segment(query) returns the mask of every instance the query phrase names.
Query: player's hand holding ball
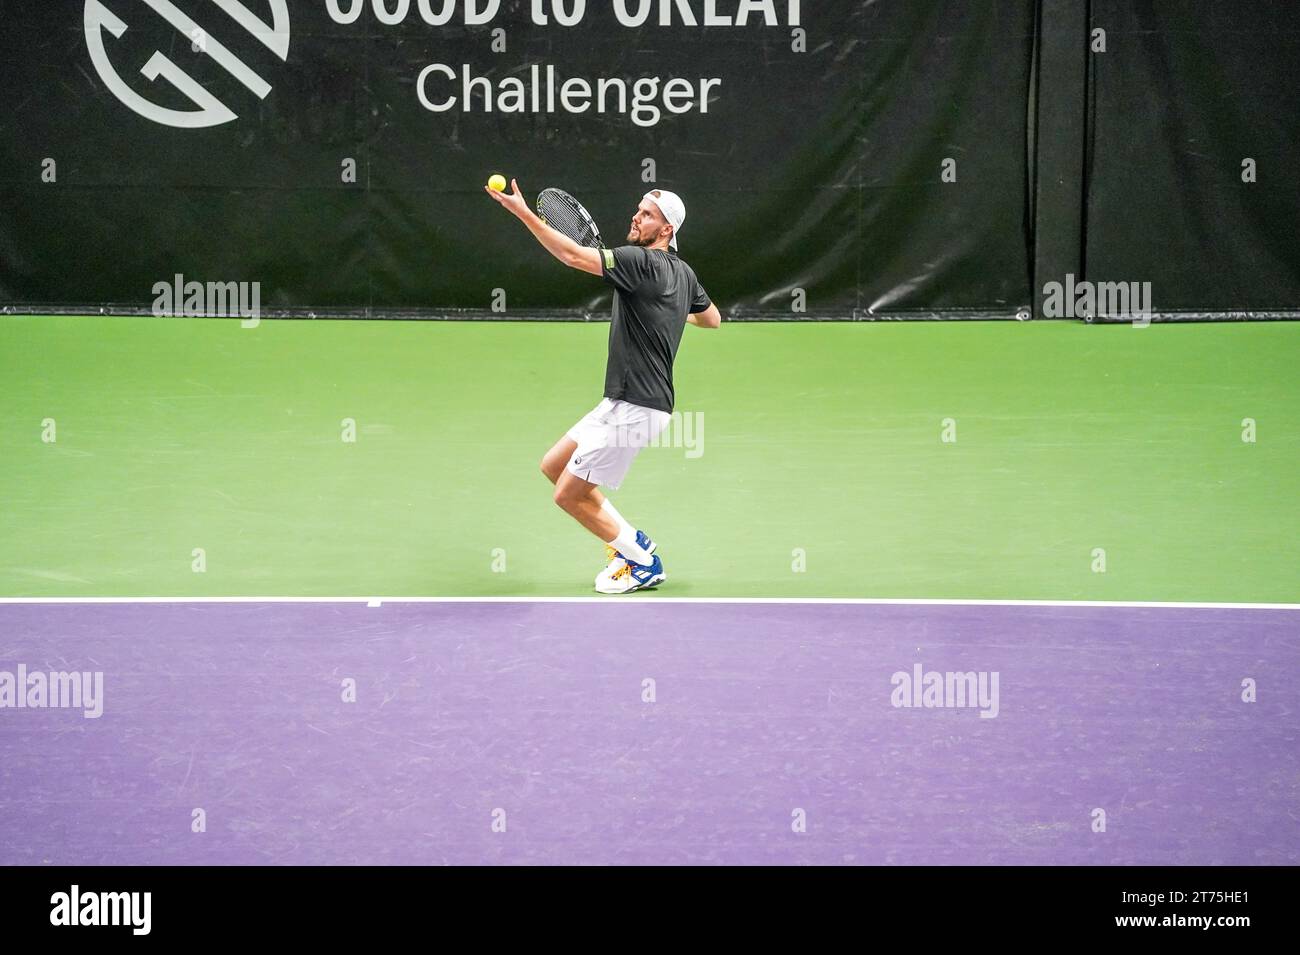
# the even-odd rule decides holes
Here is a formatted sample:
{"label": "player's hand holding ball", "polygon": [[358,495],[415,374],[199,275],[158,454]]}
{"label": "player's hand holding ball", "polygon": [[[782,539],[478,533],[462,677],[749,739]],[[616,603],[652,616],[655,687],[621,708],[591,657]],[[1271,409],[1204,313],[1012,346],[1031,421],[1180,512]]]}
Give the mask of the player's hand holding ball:
{"label": "player's hand holding ball", "polygon": [[528,209],[515,179],[510,181],[511,193],[505,193],[506,180],[501,174],[493,174],[484,189],[490,196],[517,216]]}

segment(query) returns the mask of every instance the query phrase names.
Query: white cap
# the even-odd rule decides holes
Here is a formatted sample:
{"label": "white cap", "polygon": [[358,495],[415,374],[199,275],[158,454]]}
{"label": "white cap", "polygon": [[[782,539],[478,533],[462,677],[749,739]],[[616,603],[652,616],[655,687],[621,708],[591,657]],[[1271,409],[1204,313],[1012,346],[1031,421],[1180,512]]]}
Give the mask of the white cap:
{"label": "white cap", "polygon": [[670,245],[675,251],[678,247],[677,237],[686,217],[686,211],[682,199],[675,193],[665,190],[653,190],[643,197],[655,203],[674,230]]}

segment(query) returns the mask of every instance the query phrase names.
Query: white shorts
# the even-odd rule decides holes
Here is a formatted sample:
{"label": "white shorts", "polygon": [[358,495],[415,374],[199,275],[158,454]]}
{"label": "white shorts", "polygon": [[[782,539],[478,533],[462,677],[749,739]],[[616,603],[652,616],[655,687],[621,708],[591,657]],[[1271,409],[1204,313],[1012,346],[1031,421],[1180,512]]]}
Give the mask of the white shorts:
{"label": "white shorts", "polygon": [[565,435],[578,444],[567,465],[567,470],[579,478],[615,490],[619,488],[633,461],[641,449],[651,443],[669,424],[671,417],[668,413],[616,399],[604,398],[595,408],[576,423]]}

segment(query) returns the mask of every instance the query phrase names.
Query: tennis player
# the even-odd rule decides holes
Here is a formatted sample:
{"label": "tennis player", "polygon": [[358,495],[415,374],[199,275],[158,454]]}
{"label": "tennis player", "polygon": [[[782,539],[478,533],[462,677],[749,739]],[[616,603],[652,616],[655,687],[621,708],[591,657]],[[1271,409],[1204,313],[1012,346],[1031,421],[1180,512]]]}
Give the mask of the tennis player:
{"label": "tennis player", "polygon": [[618,490],[638,452],[655,439],[668,424],[674,403],[672,367],[686,323],[705,328],[719,328],[722,318],[690,267],[677,256],[678,237],[687,213],[679,195],[658,188],[644,195],[630,223],[626,245],[612,249],[586,248],[544,223],[526,204],[514,179],[509,194],[484,187],[488,194],[522,221],[542,246],[564,265],[602,278],[615,289],[603,400],[571,428],[542,458],[541,470],[555,486],[554,502],[605,543],[608,563],[594,581],[598,593],[621,594],[656,587],[667,579],[655,541],[624,519],[598,487]]}

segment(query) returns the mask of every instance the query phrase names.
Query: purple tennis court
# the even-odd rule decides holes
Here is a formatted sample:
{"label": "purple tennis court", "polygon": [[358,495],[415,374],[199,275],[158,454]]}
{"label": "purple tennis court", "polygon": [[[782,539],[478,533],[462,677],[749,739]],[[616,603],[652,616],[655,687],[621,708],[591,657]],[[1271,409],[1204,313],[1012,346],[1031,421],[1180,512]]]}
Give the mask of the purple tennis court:
{"label": "purple tennis court", "polygon": [[1294,864],[1300,860],[1298,709],[1300,614],[1295,608],[988,604],[637,601],[613,604],[579,601],[14,603],[0,605],[0,745],[0,861],[7,864],[696,863],[933,864]]}

